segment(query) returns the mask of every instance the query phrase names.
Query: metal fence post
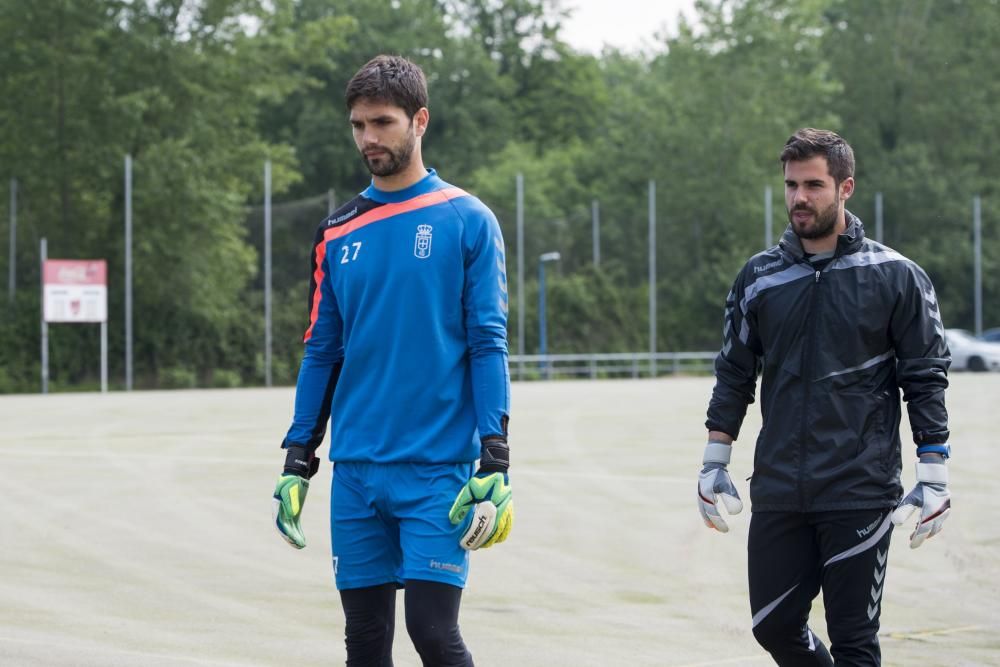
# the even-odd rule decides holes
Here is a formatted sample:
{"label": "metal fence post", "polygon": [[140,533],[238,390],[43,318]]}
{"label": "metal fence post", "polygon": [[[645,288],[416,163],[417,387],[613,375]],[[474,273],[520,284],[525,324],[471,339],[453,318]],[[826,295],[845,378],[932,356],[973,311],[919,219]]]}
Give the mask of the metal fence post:
{"label": "metal fence post", "polygon": [[883,234],[884,230],[883,223],[883,196],[881,191],[875,193],[875,213],[876,221],[875,240],[881,244],[883,241]]}
{"label": "metal fence post", "polygon": [[656,377],[657,373],[655,360],[653,356],[656,352],[657,344],[657,331],[656,274],[656,185],[654,180],[649,180],[649,200],[648,205],[649,227],[649,355],[650,377]]}
{"label": "metal fence post", "polygon": [[40,239],[40,283],[39,287],[41,291],[40,327],[41,337],[40,345],[41,363],[41,394],[48,394],[49,378],[49,362],[48,325],[45,315],[45,304],[44,293],[45,273],[44,269],[47,259],[47,239],[44,237]]}
{"label": "metal fence post", "polygon": [[982,302],[982,244],[981,221],[981,197],[977,194],[973,200],[973,225],[974,247],[974,302],[975,334],[978,336],[982,334],[983,325]]}
{"label": "metal fence post", "polygon": [[772,188],[768,184],[765,188],[764,200],[765,204],[765,242],[764,249],[772,247],[773,229],[773,205]]}
{"label": "metal fence post", "polygon": [[[525,294],[524,271],[524,191],[523,174],[519,173],[516,176],[516,230],[517,258],[518,320],[517,324],[518,338],[518,355],[523,357],[525,353]],[[519,362],[519,376],[523,378],[525,370],[523,362]]]}
{"label": "metal fence post", "polygon": [[125,340],[125,391],[131,391],[133,387],[133,329],[132,314],[133,306],[132,283],[132,159],[130,154],[125,156]]}
{"label": "metal fence post", "polygon": [[11,177],[10,184],[10,196],[9,209],[10,221],[9,274],[8,283],[9,301],[12,305],[15,301],[16,283],[16,249],[17,203],[17,180]]}
{"label": "metal fence post", "polygon": [[599,230],[600,226],[599,203],[595,198],[592,202],[592,234],[593,256],[593,262],[596,269],[600,264],[600,234]]}

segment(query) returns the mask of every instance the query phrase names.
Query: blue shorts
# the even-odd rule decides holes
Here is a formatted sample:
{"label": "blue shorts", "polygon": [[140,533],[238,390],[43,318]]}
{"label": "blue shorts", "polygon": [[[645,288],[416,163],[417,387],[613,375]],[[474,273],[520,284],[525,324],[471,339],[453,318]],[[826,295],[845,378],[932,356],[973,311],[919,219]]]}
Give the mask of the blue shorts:
{"label": "blue shorts", "polygon": [[458,493],[474,472],[473,463],[448,464],[399,463],[387,464],[339,462],[334,464],[331,495],[331,539],[336,586],[339,590],[393,583],[401,584],[408,579],[428,580],[464,587],[467,579],[469,555],[458,543],[468,519],[455,527],[449,522],[448,513]]}

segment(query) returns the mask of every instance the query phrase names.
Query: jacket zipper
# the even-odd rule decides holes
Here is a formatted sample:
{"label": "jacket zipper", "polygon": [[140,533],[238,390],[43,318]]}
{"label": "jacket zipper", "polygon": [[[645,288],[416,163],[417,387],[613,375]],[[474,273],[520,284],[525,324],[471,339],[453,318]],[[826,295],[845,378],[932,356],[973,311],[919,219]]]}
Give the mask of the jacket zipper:
{"label": "jacket zipper", "polygon": [[801,511],[806,512],[805,476],[807,441],[809,436],[808,413],[810,402],[812,366],[815,348],[812,343],[815,337],[816,319],[815,314],[815,305],[817,298],[817,292],[821,276],[821,270],[814,270],[814,282],[811,288],[807,317],[808,321],[808,333],[805,342],[806,356],[802,371],[802,375],[804,383],[804,402],[802,412],[802,424],[799,447],[798,491]]}

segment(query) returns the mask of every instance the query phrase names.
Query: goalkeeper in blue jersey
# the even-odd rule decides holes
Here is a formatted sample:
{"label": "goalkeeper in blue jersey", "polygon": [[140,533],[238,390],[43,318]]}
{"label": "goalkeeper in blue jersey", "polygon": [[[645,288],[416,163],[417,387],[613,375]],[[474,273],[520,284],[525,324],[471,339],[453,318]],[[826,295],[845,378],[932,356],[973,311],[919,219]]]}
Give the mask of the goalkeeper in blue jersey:
{"label": "goalkeeper in blue jersey", "polygon": [[333,462],[331,512],[333,567],[346,618],[347,665],[391,666],[396,590],[405,587],[406,628],[425,666],[473,665],[458,628],[459,604],[468,573],[470,551],[504,541],[513,523],[507,438],[509,399],[506,329],[507,303],[504,245],[497,219],[480,200],[445,182],[423,164],[421,142],[429,121],[425,76],[417,65],[399,56],[378,56],[362,67],[349,82],[345,95],[355,142],[373,178],[370,187],[329,216],[318,228],[313,247],[305,351],[297,382],[293,422],[283,442],[287,460],[274,493],[275,522],[281,535],[295,548],[306,546],[299,520],[310,479],[320,464],[316,452],[330,422],[330,458]]}

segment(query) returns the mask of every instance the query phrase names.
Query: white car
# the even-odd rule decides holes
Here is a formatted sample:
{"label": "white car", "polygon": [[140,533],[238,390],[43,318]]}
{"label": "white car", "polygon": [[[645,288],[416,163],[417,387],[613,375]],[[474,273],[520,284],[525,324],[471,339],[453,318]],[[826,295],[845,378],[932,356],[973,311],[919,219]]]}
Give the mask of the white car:
{"label": "white car", "polygon": [[951,369],[956,370],[985,371],[1000,371],[1000,343],[983,341],[977,338],[968,331],[960,329],[947,329],[945,333],[947,342],[952,358]]}

